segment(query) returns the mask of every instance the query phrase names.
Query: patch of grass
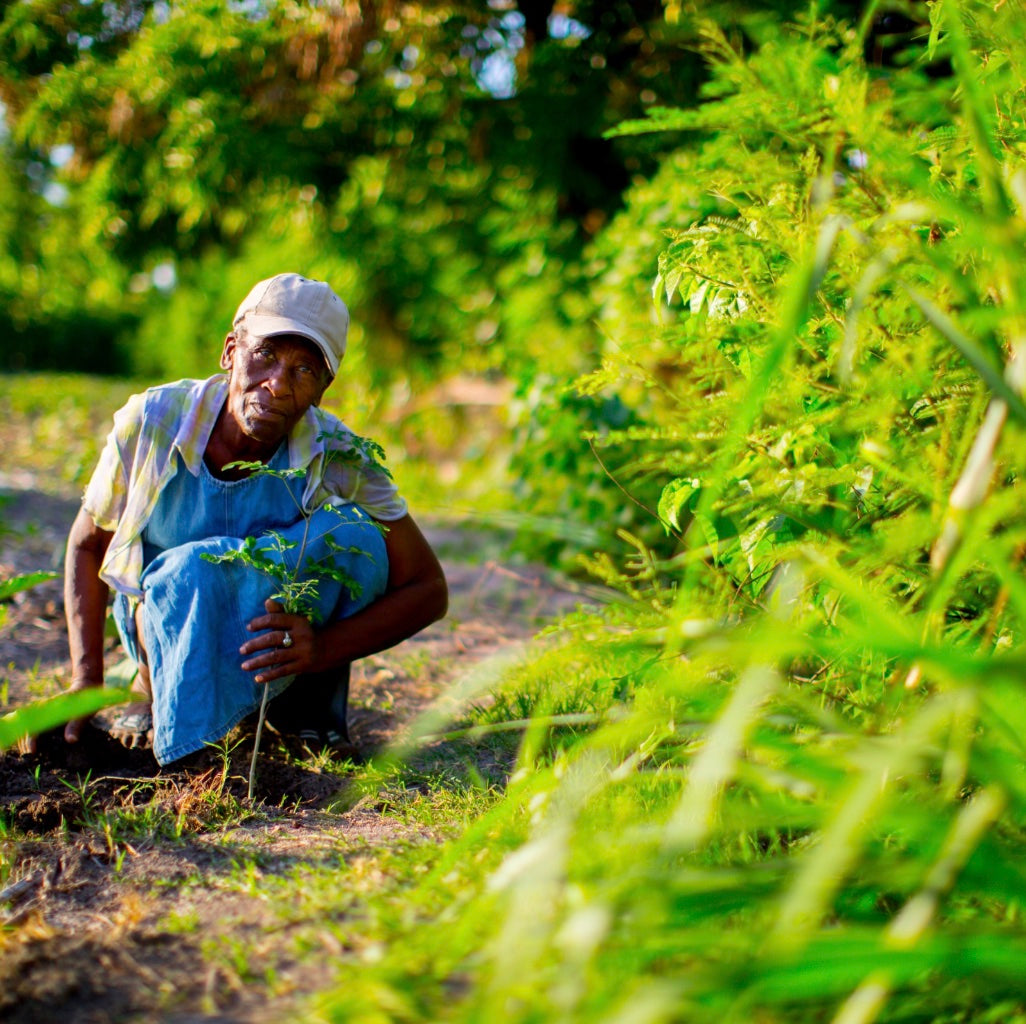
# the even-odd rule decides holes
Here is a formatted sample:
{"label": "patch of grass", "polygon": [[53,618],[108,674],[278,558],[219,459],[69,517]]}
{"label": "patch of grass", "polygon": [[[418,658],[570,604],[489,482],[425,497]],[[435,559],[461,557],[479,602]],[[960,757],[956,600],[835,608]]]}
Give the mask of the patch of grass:
{"label": "patch of grass", "polygon": [[198,914],[194,909],[181,912],[173,910],[163,918],[162,927],[167,934],[176,935],[193,935],[200,929],[200,919]]}
{"label": "patch of grass", "polygon": [[452,659],[439,659],[426,650],[420,650],[413,648],[407,653],[400,657],[396,657],[391,660],[391,664],[396,674],[413,680],[417,680],[422,677],[435,678],[446,675],[452,663]]}
{"label": "patch of grass", "polygon": [[35,699],[43,699],[63,692],[64,688],[56,675],[42,670],[40,663],[38,659],[27,671],[25,679],[25,686],[28,694]]}
{"label": "patch of grass", "polygon": [[104,846],[108,861],[120,869],[126,854],[133,855],[140,850],[160,845],[183,846],[189,834],[220,831],[237,826],[253,816],[253,811],[243,806],[236,797],[224,789],[221,772],[211,769],[183,779],[161,777],[121,780],[80,778],[73,782],[61,781],[79,797],[81,809],[75,824],[84,834],[96,836]]}
{"label": "patch of grass", "polygon": [[54,493],[70,494],[81,490],[91,473],[110,427],[112,414],[133,393],[144,389],[149,382],[65,374],[0,374],[0,473],[10,474],[16,482],[27,472],[31,474],[31,487]]}

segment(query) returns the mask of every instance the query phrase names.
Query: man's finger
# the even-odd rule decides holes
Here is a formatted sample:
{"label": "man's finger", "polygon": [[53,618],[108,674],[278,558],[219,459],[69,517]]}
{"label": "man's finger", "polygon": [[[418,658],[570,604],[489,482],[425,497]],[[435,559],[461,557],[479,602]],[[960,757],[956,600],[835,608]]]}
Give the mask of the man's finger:
{"label": "man's finger", "polygon": [[265,651],[282,650],[281,638],[277,634],[284,630],[270,630],[264,632],[259,636],[245,642],[239,649],[239,653],[245,655]]}
{"label": "man's finger", "polygon": [[84,725],[84,719],[76,719],[67,723],[64,732],[64,737],[66,742],[73,743],[78,742]]}
{"label": "man's finger", "polygon": [[247,624],[247,629],[252,632],[264,630],[277,629],[284,629],[288,628],[288,623],[295,620],[283,619],[282,613],[278,612],[272,612],[267,615],[255,618]]}

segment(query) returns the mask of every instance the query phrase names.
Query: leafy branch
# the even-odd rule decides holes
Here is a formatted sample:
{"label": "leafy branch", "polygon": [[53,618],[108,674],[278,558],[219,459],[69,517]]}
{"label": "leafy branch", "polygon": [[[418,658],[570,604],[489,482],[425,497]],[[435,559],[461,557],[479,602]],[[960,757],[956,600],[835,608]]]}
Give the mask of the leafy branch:
{"label": "leafy branch", "polygon": [[[340,545],[331,535],[336,526],[310,537],[312,516],[317,509],[307,510],[287,485],[290,479],[306,477],[304,468],[273,469],[261,461],[237,460],[226,464],[222,469],[242,471],[255,476],[268,476],[281,480],[304,523],[303,535],[299,542],[289,540],[276,530],[269,531],[260,538],[247,536],[240,547],[216,555],[205,553],[200,557],[214,564],[239,563],[271,579],[277,587],[270,599],[280,603],[287,614],[301,615],[316,624],[321,621],[318,605],[321,582],[329,579],[340,583],[354,599],[362,593],[362,585],[337,562],[338,556],[358,554],[370,558],[370,554],[359,547]],[[391,476],[383,464],[385,454],[379,443],[341,429],[319,434],[317,439],[340,442],[328,450],[327,462],[337,461],[362,468],[368,465]],[[248,781],[248,799],[253,800],[256,775],[256,766],[268,700],[269,686],[265,684],[261,700]],[[317,559],[307,558],[307,549],[322,539],[329,553]],[[340,526],[344,520],[340,508],[328,502],[318,508],[338,514]],[[293,561],[290,554],[298,548]]]}

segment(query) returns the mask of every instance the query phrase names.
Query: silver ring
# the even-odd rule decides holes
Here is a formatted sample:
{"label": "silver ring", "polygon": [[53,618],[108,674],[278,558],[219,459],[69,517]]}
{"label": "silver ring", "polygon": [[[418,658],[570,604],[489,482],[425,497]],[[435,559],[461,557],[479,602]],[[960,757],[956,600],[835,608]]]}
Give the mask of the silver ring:
{"label": "silver ring", "polygon": [[293,642],[292,638],[289,632],[285,630],[281,646],[284,648],[288,648],[292,646]]}

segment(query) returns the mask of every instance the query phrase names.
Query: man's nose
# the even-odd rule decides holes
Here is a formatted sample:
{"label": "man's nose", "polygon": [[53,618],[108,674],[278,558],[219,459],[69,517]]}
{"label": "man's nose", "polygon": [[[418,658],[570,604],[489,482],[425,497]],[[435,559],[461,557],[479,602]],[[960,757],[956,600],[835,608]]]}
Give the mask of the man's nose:
{"label": "man's nose", "polygon": [[273,395],[281,395],[288,394],[291,389],[291,381],[288,369],[280,360],[273,365],[263,383]]}

